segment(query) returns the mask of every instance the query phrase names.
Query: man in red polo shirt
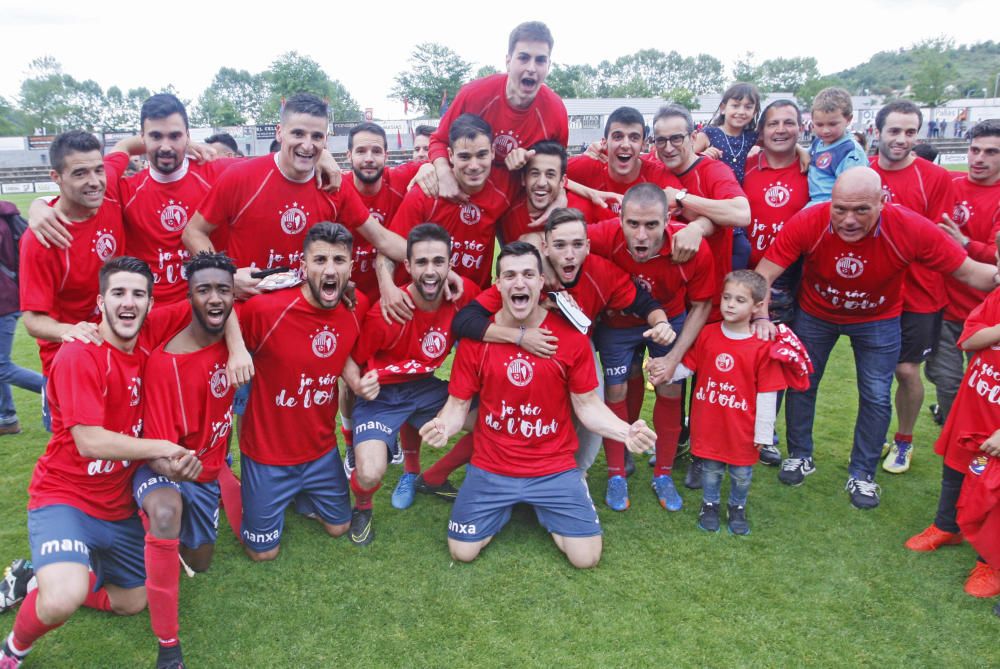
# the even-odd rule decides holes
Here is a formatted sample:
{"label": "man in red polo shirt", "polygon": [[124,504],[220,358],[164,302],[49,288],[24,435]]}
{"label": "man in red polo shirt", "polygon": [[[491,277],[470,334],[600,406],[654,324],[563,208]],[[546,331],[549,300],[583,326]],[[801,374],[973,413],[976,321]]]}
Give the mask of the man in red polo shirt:
{"label": "man in red polo shirt", "polygon": [[900,349],[899,316],[902,310],[903,269],[916,260],[935,270],[952,274],[956,279],[986,291],[994,285],[995,267],[971,260],[957,244],[942,244],[938,230],[930,221],[898,205],[885,205],[880,176],[870,168],[854,168],[841,175],[834,186],[831,203],[812,206],[791,217],[755,269],[771,282],[801,257],[804,263],[798,313],[792,327],[807,349],[815,367],[808,392],[789,391],[786,398],[786,427],[790,457],[783,462],[778,480],[797,487],[814,471],[812,431],[818,385],[834,345],[842,333],[850,337],[858,371],[859,409],[846,487],[856,508],[869,509],[878,506],[880,490],[874,481],[881,450],[881,439],[891,419],[890,395],[892,376]]}
{"label": "man in red polo shirt", "polygon": [[[912,442],[913,432],[924,394],[920,370],[921,363],[931,355],[938,341],[942,315],[946,300],[943,276],[918,264],[907,267],[903,296],[903,311],[901,317],[901,352],[895,375],[898,383],[895,399],[898,428],[882,468],[891,473],[905,473],[909,468],[913,453]],[[878,155],[869,159],[871,166],[880,176],[887,202],[902,205],[935,223],[941,222],[943,216],[952,211],[955,202],[950,173],[943,168],[916,156],[912,150],[922,123],[922,115],[918,107],[910,101],[901,100],[887,104],[879,110],[875,120],[878,142]]]}

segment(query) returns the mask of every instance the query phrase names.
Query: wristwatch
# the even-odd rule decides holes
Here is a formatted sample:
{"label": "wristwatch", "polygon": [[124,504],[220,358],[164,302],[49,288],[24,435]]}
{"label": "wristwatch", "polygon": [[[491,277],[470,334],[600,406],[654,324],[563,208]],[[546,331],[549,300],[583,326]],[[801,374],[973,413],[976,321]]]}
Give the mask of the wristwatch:
{"label": "wristwatch", "polygon": [[675,202],[679,208],[683,208],[683,202],[688,193],[687,189],[682,189],[675,194]]}

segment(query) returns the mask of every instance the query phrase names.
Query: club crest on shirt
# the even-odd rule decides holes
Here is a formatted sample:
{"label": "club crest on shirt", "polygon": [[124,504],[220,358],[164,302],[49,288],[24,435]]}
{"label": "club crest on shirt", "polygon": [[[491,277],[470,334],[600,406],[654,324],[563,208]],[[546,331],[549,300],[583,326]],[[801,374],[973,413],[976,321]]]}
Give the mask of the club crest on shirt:
{"label": "club crest on shirt", "polygon": [[162,208],[159,212],[161,225],[167,231],[175,232],[183,229],[188,221],[187,211],[180,203],[173,200],[169,200],[167,205]]}
{"label": "club crest on shirt", "polygon": [[213,396],[220,399],[226,395],[230,387],[225,365],[217,365],[215,366],[209,382],[210,390]]}
{"label": "club crest on shirt", "polygon": [[729,353],[720,353],[715,360],[715,365],[718,370],[722,372],[727,372],[733,369],[734,365],[734,359]]}
{"label": "club crest on shirt", "polygon": [[518,387],[523,387],[528,385],[533,379],[533,367],[530,361],[523,358],[519,353],[516,357],[512,356],[508,359],[507,368],[507,379],[514,385]]}
{"label": "club crest on shirt", "polygon": [[460,212],[460,220],[467,225],[475,225],[479,223],[481,219],[481,210],[477,205],[469,203],[461,205]]}
{"label": "club crest on shirt", "polygon": [[134,407],[139,405],[141,397],[141,377],[132,377],[131,381],[127,388],[129,395],[129,405]]}
{"label": "club crest on shirt", "polygon": [[653,284],[652,280],[645,276],[637,273],[634,277],[635,282],[643,288],[649,293],[652,293],[653,289]]}
{"label": "club crest on shirt", "polygon": [[836,273],[840,276],[847,279],[853,279],[861,276],[864,270],[864,261],[860,258],[851,253],[837,257],[835,267]]}
{"label": "club crest on shirt", "polygon": [[495,135],[492,145],[495,156],[495,160],[502,160],[506,158],[508,154],[519,146],[517,135],[513,130],[500,130]]}
{"label": "club crest on shirt", "polygon": [[313,352],[317,357],[324,358],[330,357],[335,351],[337,347],[337,338],[334,332],[331,332],[327,327],[316,330],[311,339],[311,347]]}
{"label": "club crest on shirt", "polygon": [[291,206],[287,206],[284,210],[280,212],[280,221],[281,229],[287,234],[297,234],[303,231],[307,224],[308,215],[299,207],[297,202],[293,202]]}
{"label": "club crest on shirt", "polygon": [[960,227],[965,225],[971,217],[973,208],[967,201],[961,201],[955,205],[952,215],[952,220]]}
{"label": "club crest on shirt", "polygon": [[95,234],[92,249],[102,262],[113,256],[117,249],[117,241],[111,231],[104,229],[99,229]]}
{"label": "club crest on shirt", "polygon": [[818,168],[823,169],[828,168],[832,161],[832,155],[828,152],[824,152],[817,157],[815,163]]}
{"label": "club crest on shirt", "polygon": [[894,195],[891,189],[886,184],[882,184],[882,193],[885,198],[886,202],[891,203],[893,202]]}
{"label": "club crest on shirt", "polygon": [[616,200],[611,200],[609,203],[609,208],[612,213],[617,216],[621,214],[621,207],[620,203]]}
{"label": "club crest on shirt", "polygon": [[432,328],[424,334],[421,343],[421,349],[425,356],[432,359],[440,356],[445,352],[447,340],[443,332],[438,329]]}
{"label": "club crest on shirt", "polygon": [[385,220],[385,214],[381,210],[374,208],[370,208],[370,215],[374,218],[381,224],[383,224]]}
{"label": "club crest on shirt", "polygon": [[989,462],[989,456],[985,455],[980,455],[970,460],[969,469],[970,473],[977,476],[981,475],[985,470]]}
{"label": "club crest on shirt", "polygon": [[790,189],[779,181],[767,187],[764,193],[765,202],[770,206],[774,208],[784,207],[790,199]]}

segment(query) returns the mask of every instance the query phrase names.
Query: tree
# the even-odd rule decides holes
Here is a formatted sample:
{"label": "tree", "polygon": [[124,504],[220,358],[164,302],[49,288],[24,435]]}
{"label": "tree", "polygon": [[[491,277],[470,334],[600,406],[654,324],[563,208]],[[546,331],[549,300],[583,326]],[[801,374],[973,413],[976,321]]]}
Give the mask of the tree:
{"label": "tree", "polygon": [[754,53],[748,51],[734,62],[733,75],[735,81],[755,84],[762,93],[775,91],[796,93],[807,81],[820,78],[816,59],[811,57],[779,58],[769,59],[757,63]]}
{"label": "tree", "polygon": [[340,81],[331,79],[315,60],[292,51],[283,54],[276,59],[262,76],[269,89],[269,94],[257,122],[277,122],[282,99],[300,92],[312,93],[328,101],[333,118],[338,121],[360,121],[362,117],[360,107]]}
{"label": "tree", "polygon": [[59,132],[64,126],[71,90],[67,83],[73,80],[63,73],[60,63],[52,56],[44,56],[31,61],[29,68],[29,77],[22,82],[20,89],[20,106],[32,131],[36,129],[46,132]]}
{"label": "tree", "polygon": [[847,87],[847,83],[838,77],[834,76],[828,76],[810,80],[804,83],[796,92],[796,97],[803,109],[808,110],[811,106],[812,102],[815,97],[822,89],[833,86],[843,87]]}
{"label": "tree", "polygon": [[494,66],[490,65],[485,65],[480,67],[473,76],[473,79],[485,78],[485,77],[500,73],[500,70]]}
{"label": "tree", "polygon": [[939,39],[927,41],[919,45],[916,51],[920,64],[914,75],[911,93],[913,99],[932,108],[940,106],[953,97],[950,92],[953,88],[950,84],[955,76],[954,68],[943,51],[948,41]]}
{"label": "tree", "polygon": [[92,80],[78,82],[67,76],[67,103],[63,122],[66,128],[80,129],[94,132],[105,129],[103,121],[106,98],[103,90],[99,84]]}
{"label": "tree", "polygon": [[198,101],[197,118],[211,126],[226,126],[241,125],[255,121],[261,116],[263,104],[267,97],[267,84],[262,75],[254,75],[245,70],[222,67],[216,74],[211,84],[202,94]]}
{"label": "tree", "polygon": [[595,90],[594,83],[597,79],[598,73],[596,69],[589,65],[572,65],[564,66],[556,64],[552,67],[545,83],[562,98],[586,98],[595,97]]}
{"label": "tree", "polygon": [[103,124],[106,129],[113,130],[139,132],[141,105],[151,94],[149,90],[144,87],[130,89],[124,94],[118,86],[111,86],[105,94],[105,104]]}
{"label": "tree", "polygon": [[682,87],[696,94],[712,93],[720,90],[724,86],[723,66],[721,61],[714,57],[706,54],[699,54],[693,58],[685,58],[683,76],[686,81]]}
{"label": "tree", "polygon": [[453,99],[461,85],[467,81],[472,66],[450,48],[434,43],[423,43],[416,46],[408,60],[410,64],[410,70],[396,74],[395,83],[390,93],[390,97],[401,101],[405,100],[419,112],[435,117],[439,115],[440,105],[443,95],[447,94],[449,99]]}
{"label": "tree", "polygon": [[700,104],[697,96],[692,90],[685,88],[676,88],[666,92],[664,99],[682,106],[689,110],[694,110],[699,108]]}
{"label": "tree", "polygon": [[25,125],[24,115],[4,98],[0,95],[0,136],[12,136],[25,134],[30,130]]}
{"label": "tree", "polygon": [[722,65],[720,61],[706,54],[685,58],[675,51],[667,53],[654,49],[645,49],[619,58],[613,62],[604,60],[598,65],[596,95],[603,97],[644,97],[665,96],[672,90],[686,89],[696,94],[716,91],[722,84]]}

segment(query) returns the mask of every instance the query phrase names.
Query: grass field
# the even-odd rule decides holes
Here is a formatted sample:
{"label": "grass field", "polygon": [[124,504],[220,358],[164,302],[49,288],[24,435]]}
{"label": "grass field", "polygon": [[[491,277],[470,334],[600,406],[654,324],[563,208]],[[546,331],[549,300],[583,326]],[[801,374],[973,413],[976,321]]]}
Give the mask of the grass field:
{"label": "grass field", "polygon": [[[682,488],[686,508],[672,515],[659,508],[649,488],[651,469],[642,464],[630,483],[633,508],[619,515],[604,507],[603,456],[591,472],[590,485],[605,532],[605,554],[598,568],[583,573],[570,567],[528,510],[517,509],[511,522],[473,565],[452,564],[445,544],[448,503],[422,497],[406,512],[391,508],[388,498],[402,469],[393,467],[375,501],[376,542],[363,550],[326,536],[315,523],[288,512],[280,559],[267,565],[248,562],[222,519],[215,563],[210,571],[181,583],[181,633],[190,668],[247,667],[646,667],[899,666],[1000,667],[999,620],[989,613],[994,602],[972,599],[961,588],[975,557],[968,545],[915,555],[901,547],[907,537],[929,524],[936,504],[941,461],[929,448],[938,431],[923,412],[917,427],[918,446],[912,471],[898,478],[882,473],[883,505],[871,513],[854,510],[843,490],[857,398],[849,346],[843,342],[835,349],[820,395],[816,433],[818,471],[799,489],[780,485],[775,470],[758,466],[748,506],[752,536],[708,535],[694,527],[701,495]],[[145,614],[121,619],[82,610],[62,628],[40,640],[24,667],[152,668],[156,646]],[[0,438],[0,563],[28,554],[25,511],[27,482],[48,437],[38,424],[39,397],[14,389],[24,433]],[[36,346],[20,329],[13,356],[20,364],[38,368]],[[10,630],[14,615],[0,615],[0,634]],[[688,463],[684,460],[674,475],[679,481]],[[425,466],[438,455],[426,449]]]}

